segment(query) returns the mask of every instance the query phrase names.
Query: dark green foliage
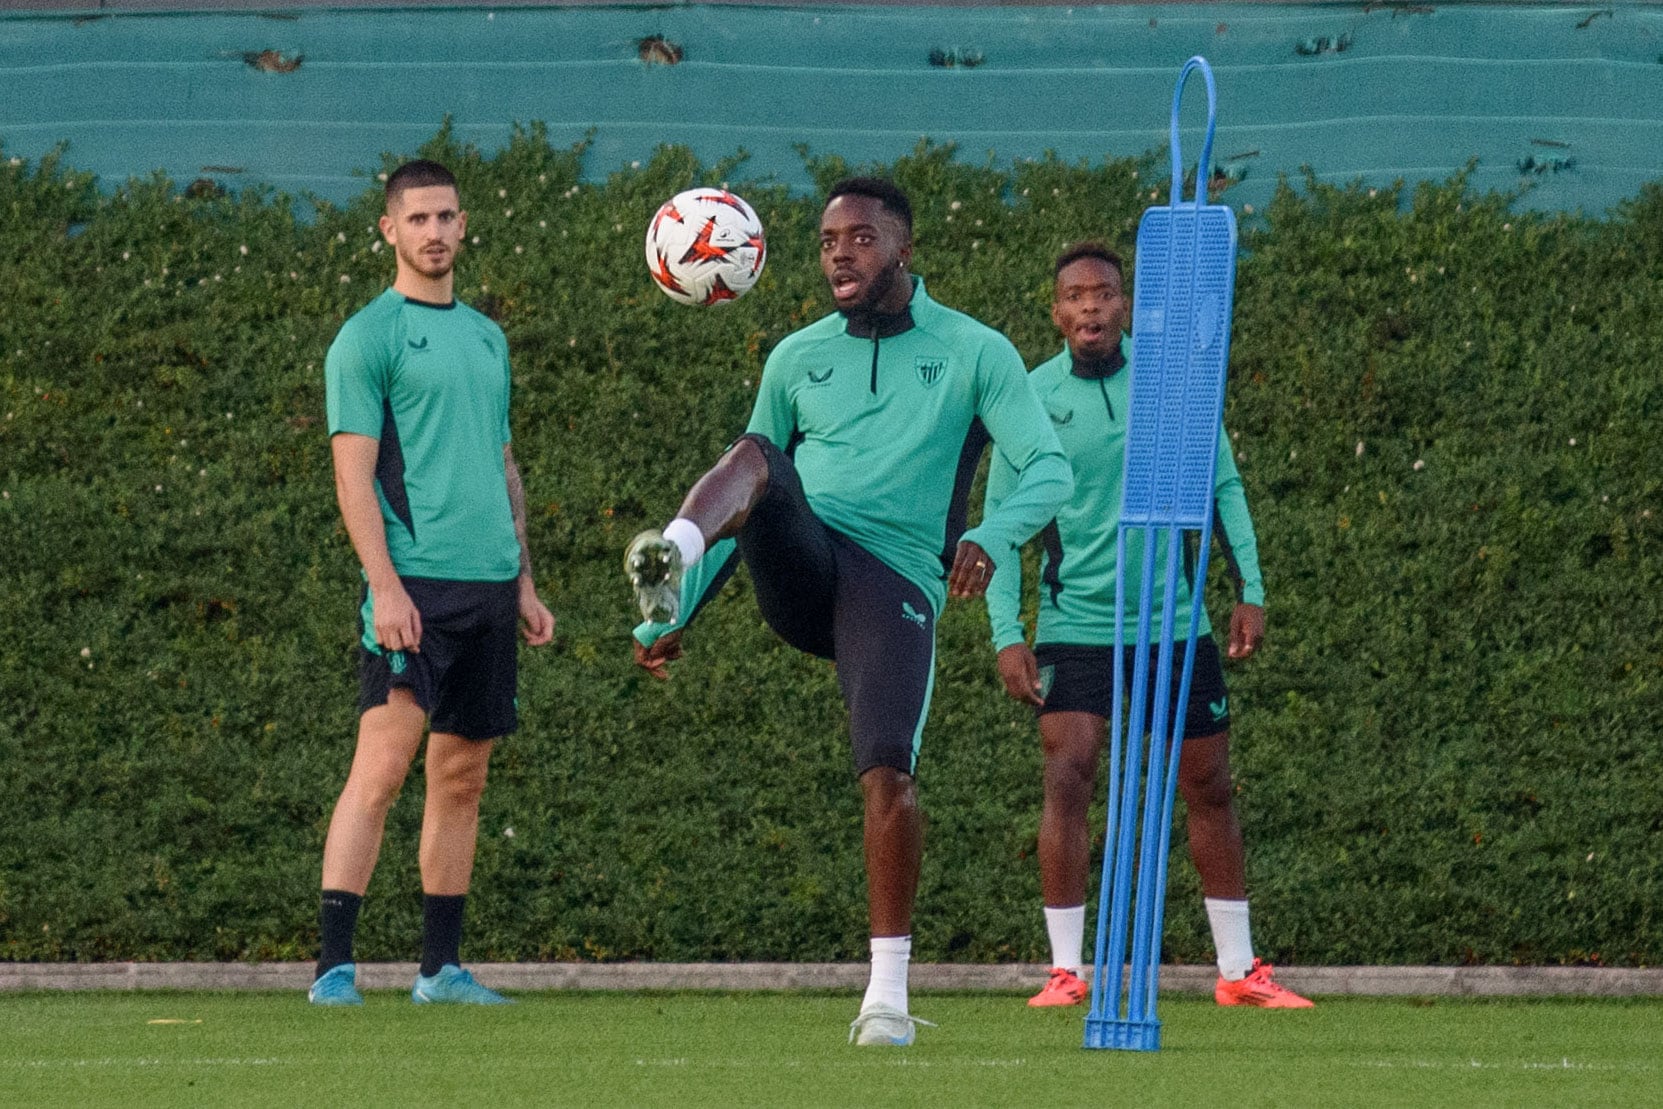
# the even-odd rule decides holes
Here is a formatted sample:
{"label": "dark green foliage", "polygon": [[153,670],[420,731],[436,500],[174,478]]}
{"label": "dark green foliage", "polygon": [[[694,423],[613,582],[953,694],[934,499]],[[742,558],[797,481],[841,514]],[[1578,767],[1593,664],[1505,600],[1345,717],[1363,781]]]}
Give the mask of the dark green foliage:
{"label": "dark green foliage", "polygon": [[[1607,221],[1522,214],[1456,180],[1402,194],[1304,183],[1246,222],[1228,419],[1259,528],[1272,631],[1263,657],[1232,670],[1238,775],[1261,951],[1305,962],[1658,962],[1663,691],[1663,191],[1650,188]],[[355,563],[334,508],[322,395],[322,355],[340,323],[390,279],[390,259],[375,247],[379,192],[297,219],[287,197],[185,197],[167,180],[134,181],[107,195],[56,160],[0,167],[0,552],[0,958],[23,959],[307,958],[313,951],[320,844],[352,750]],[[472,220],[459,293],[500,319],[516,352],[515,452],[527,477],[539,580],[560,621],[555,649],[524,653],[521,733],[500,745],[485,803],[466,952],[472,959],[855,959],[866,951],[859,807],[832,670],[777,643],[738,578],[688,636],[689,655],[665,686],[628,663],[630,607],[617,564],[628,536],[669,516],[686,486],[743,425],[767,350],[830,308],[814,251],[817,202],[766,182],[742,185],[769,230],[770,263],[756,292],[721,310],[683,309],[651,289],[640,254],[644,222],[668,194],[737,177],[743,158],[709,169],[674,147],[598,186],[581,180],[583,150],[552,150],[534,127],[489,159],[441,134],[424,151],[457,167]],[[1035,853],[1040,785],[1036,728],[997,688],[981,605],[954,604],[941,623],[940,677],[920,770],[929,831],[914,950],[920,959],[1037,960],[1043,956]],[[1091,236],[1130,251],[1141,208],[1166,194],[1149,161],[977,168],[927,144],[892,169],[918,205],[918,265],[936,297],[1005,329],[1032,362],[1057,349],[1048,314],[1050,261],[1066,243]],[[394,813],[361,928],[361,958],[410,958],[420,924],[415,852],[422,788],[418,773]],[[1167,953],[1206,960],[1210,944],[1179,832]],[[849,168],[825,157],[809,163],[823,185]]]}

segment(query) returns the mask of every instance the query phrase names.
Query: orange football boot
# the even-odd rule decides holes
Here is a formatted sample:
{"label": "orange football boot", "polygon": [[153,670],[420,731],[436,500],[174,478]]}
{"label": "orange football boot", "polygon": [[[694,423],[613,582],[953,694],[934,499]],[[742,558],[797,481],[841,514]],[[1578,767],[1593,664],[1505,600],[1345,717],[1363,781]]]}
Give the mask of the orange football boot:
{"label": "orange football boot", "polygon": [[1052,968],[1045,987],[1027,1001],[1030,1007],[1077,1006],[1085,1000],[1089,992],[1089,986],[1084,980],[1066,968]]}
{"label": "orange football boot", "polygon": [[1278,984],[1273,977],[1274,968],[1256,957],[1251,972],[1240,980],[1230,981],[1220,976],[1215,986],[1215,1001],[1222,1006],[1241,1005],[1274,1009],[1313,1008],[1313,1002]]}

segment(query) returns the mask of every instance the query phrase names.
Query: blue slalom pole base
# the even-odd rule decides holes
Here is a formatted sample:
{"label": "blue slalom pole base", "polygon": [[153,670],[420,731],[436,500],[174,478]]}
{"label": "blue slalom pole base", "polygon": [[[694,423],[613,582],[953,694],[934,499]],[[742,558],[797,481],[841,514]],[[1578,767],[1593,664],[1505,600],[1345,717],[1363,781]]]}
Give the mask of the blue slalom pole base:
{"label": "blue slalom pole base", "polygon": [[1157,1020],[1139,1021],[1094,1018],[1088,1017],[1085,1022],[1084,1047],[1088,1049],[1109,1049],[1152,1052],[1159,1050],[1161,1022]]}

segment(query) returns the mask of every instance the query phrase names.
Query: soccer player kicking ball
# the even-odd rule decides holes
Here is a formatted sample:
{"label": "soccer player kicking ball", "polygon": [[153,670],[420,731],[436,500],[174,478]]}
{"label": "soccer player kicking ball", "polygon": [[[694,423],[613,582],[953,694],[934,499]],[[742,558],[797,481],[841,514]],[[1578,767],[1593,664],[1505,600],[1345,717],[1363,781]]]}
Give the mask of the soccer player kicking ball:
{"label": "soccer player kicking ball", "polygon": [[[762,615],[787,644],[836,663],[864,805],[864,843],[871,931],[871,977],[851,1038],[861,1045],[910,1045],[918,1022],[908,1011],[907,972],[922,833],[914,775],[933,679],[936,621],[946,596],[982,595],[995,567],[1058,511],[1072,486],[1066,462],[1011,343],[997,332],[932,300],[910,271],[912,216],[907,197],[889,181],[855,177],[832,188],[820,223],[820,257],[838,312],[784,338],[768,358],[748,429],[692,488],[668,527],[636,536],[626,552],[626,568],[647,623],[636,629],[636,660],[659,678],[681,653],[681,631],[723,580],[736,552],[749,566]],[[1000,445],[1012,478],[1001,506],[974,529],[964,531],[966,496],[988,432]]]}
{"label": "soccer player kicking ball", "polygon": [[344,324],[326,357],[327,413],[340,509],[367,583],[361,614],[360,719],[355,756],[327,833],[322,872],[322,949],[309,999],[320,1005],[361,1005],[351,950],[358,912],[379,852],[385,822],[427,728],[426,789],[419,855],[424,899],[423,955],[413,1001],[500,1004],[508,1000],[479,984],[458,964],[463,908],[473,866],[479,806],[494,740],[516,729],[516,640],[521,627],[529,645],[551,640],[555,620],[536,594],[526,542],[524,492],[508,441],[510,372],[506,340],[496,324],[453,299],[453,264],[467,227],[454,178],[442,165],[416,160],[389,176],[380,228],[396,256],[396,282]]}
{"label": "soccer player kicking ball", "polygon": [[[1079,1005],[1088,995],[1082,956],[1089,840],[1087,821],[1113,699],[1116,526],[1120,514],[1126,417],[1129,411],[1128,306],[1119,257],[1097,244],[1083,244],[1064,253],[1056,262],[1053,320],[1066,341],[1066,350],[1033,370],[1030,379],[1074,468],[1075,493],[1044,531],[1036,648],[1029,650],[1019,615],[1022,587],[1020,560],[1002,560],[986,593],[999,669],[1009,695],[1037,710],[1044,758],[1044,803],[1039,835],[1042,887],[1053,965],[1047,985],[1028,1003],[1033,1006]],[[1200,877],[1221,972],[1214,994],[1218,1004],[1300,1009],[1312,1003],[1276,983],[1270,966],[1253,957],[1245,888],[1243,842],[1233,803],[1228,751],[1230,717],[1219,653],[1203,610],[1181,749],[1178,786],[1187,806],[1190,852]],[[1241,593],[1230,622],[1228,653],[1235,660],[1253,656],[1264,635],[1263,591],[1252,524],[1227,436],[1221,434],[1216,466],[1216,528]],[[1017,486],[1017,468],[996,452],[988,480],[987,510],[994,513]],[[1188,627],[1191,583],[1180,580],[1174,626]],[[1135,643],[1137,613],[1126,611],[1123,643]],[[1125,580],[1140,580],[1142,560],[1132,549]],[[1121,661],[1129,688],[1135,647],[1126,646]],[[1174,644],[1174,673],[1180,673],[1185,642]],[[1157,547],[1158,566],[1165,563],[1164,543]]]}

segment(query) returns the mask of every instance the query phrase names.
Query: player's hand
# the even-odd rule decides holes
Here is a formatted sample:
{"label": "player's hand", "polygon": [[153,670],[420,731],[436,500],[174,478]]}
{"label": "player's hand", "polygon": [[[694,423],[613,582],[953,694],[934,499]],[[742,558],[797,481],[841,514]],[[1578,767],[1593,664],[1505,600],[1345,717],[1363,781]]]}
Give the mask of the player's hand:
{"label": "player's hand", "polygon": [[1231,617],[1227,651],[1228,657],[1232,659],[1247,659],[1258,651],[1265,637],[1265,612],[1262,606],[1240,602],[1235,606]]}
{"label": "player's hand", "polygon": [[420,614],[400,581],[394,579],[379,589],[371,588],[375,641],[385,650],[419,652],[422,629]]}
{"label": "player's hand", "polygon": [[961,541],[957,548],[955,559],[948,578],[948,592],[951,597],[975,597],[984,595],[995,569],[995,563],[978,544],[968,541]]}
{"label": "player's hand", "polygon": [[643,647],[637,639],[633,642],[635,662],[657,680],[669,680],[668,663],[682,658],[681,631],[677,630],[668,633],[656,640],[651,647]]}
{"label": "player's hand", "polygon": [[521,577],[519,592],[519,615],[522,633],[529,646],[547,645],[552,639],[555,627],[555,617],[537,595],[534,586],[528,577]]}
{"label": "player's hand", "polygon": [[997,657],[998,670],[1007,692],[1012,698],[1037,707],[1044,703],[1035,654],[1026,644],[1014,644],[1000,650]]}

